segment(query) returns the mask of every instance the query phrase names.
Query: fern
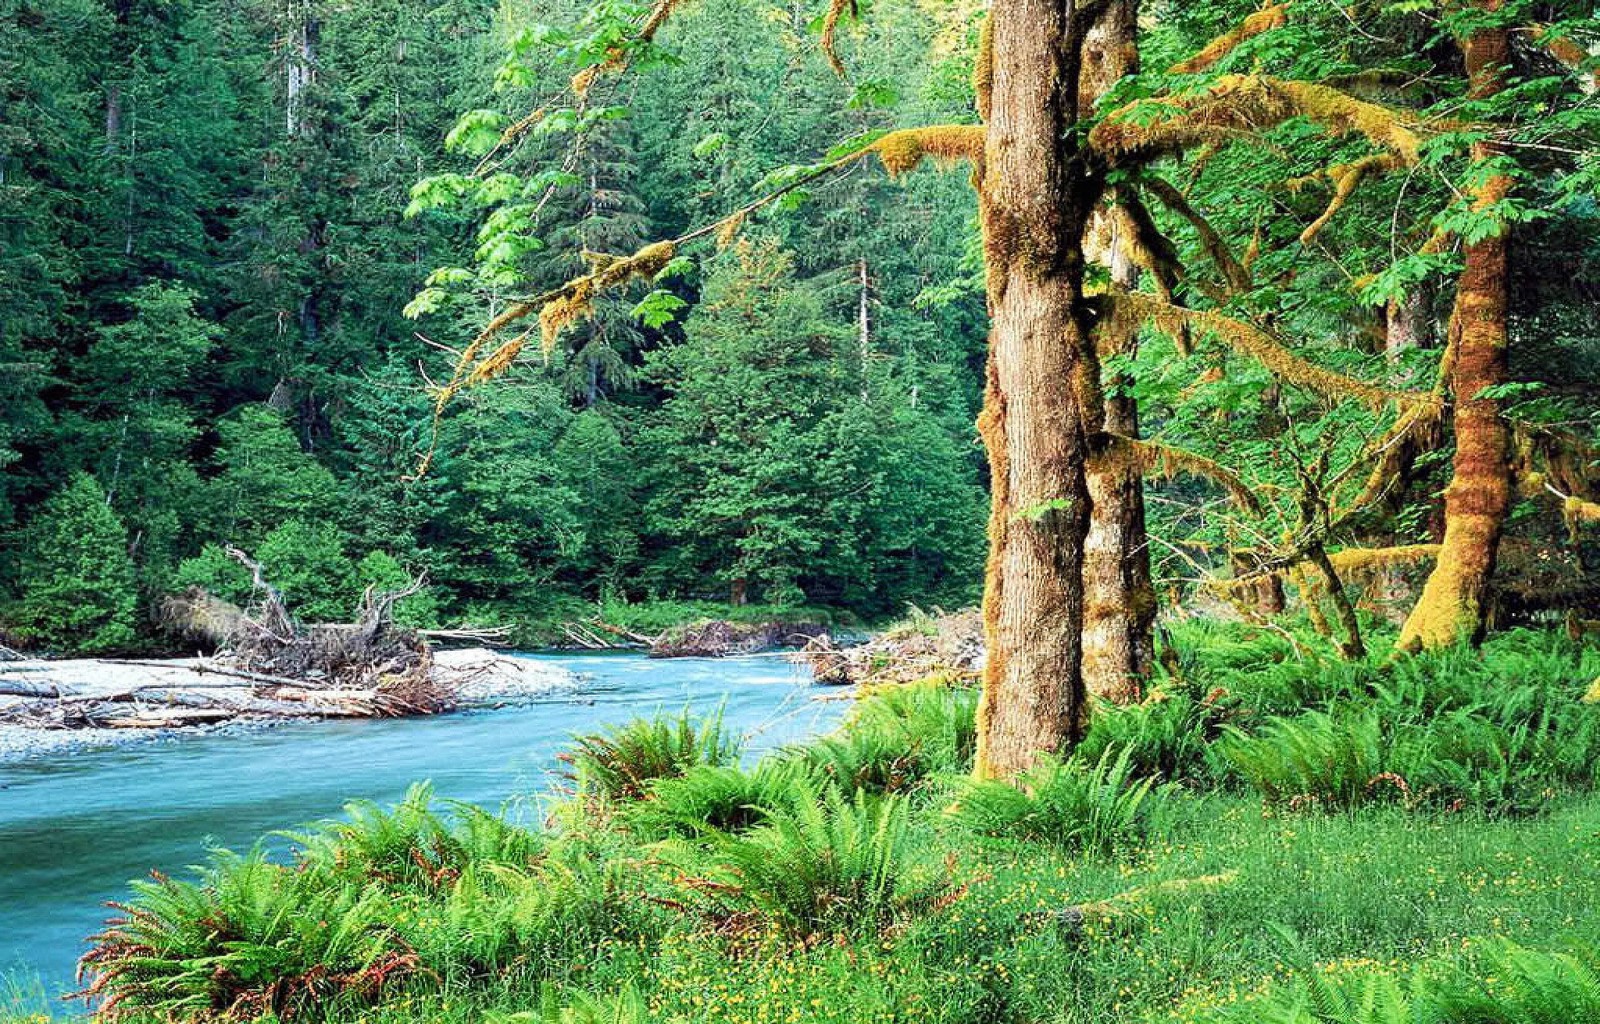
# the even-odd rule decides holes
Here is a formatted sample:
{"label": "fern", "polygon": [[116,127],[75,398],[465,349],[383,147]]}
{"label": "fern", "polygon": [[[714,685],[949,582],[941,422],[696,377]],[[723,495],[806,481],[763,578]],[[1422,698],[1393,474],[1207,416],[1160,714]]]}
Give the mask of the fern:
{"label": "fern", "polygon": [[[951,817],[958,824],[983,835],[1049,842],[1070,849],[1105,853],[1143,838],[1149,827],[1154,778],[1136,779],[1130,749],[1119,752],[1107,748],[1094,763],[1045,761],[1023,777],[1017,785],[999,781],[972,781],[962,785]],[[1166,798],[1165,788],[1155,795],[1158,802]]]}
{"label": "fern", "polygon": [[843,932],[872,932],[887,926],[896,916],[926,902],[942,888],[942,881],[908,837],[908,809],[903,797],[892,796],[875,799],[859,789],[848,799],[830,785],[815,799],[768,811],[764,825],[742,836],[722,836],[707,854],[681,845],[667,846],[668,854],[688,870],[703,869],[699,880],[689,883],[703,892],[722,916],[753,913],[798,936]]}
{"label": "fern", "polygon": [[770,812],[793,808],[818,796],[806,764],[768,760],[749,770],[731,766],[696,766],[679,777],[659,779],[651,783],[647,797],[627,807],[622,819],[635,834],[646,838],[689,837],[710,833],[742,833],[762,823]]}
{"label": "fern", "polygon": [[642,798],[654,780],[681,776],[691,768],[702,765],[719,766],[737,762],[741,745],[724,727],[721,711],[701,720],[691,717],[687,711],[679,715],[634,720],[601,733],[576,737],[574,750],[563,758],[573,764],[580,793],[607,801],[628,801]]}

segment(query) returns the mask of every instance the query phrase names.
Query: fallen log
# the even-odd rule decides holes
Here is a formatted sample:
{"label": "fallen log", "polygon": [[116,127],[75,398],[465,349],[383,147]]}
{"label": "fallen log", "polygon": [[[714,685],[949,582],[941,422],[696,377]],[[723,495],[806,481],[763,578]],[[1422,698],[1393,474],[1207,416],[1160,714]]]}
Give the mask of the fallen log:
{"label": "fallen log", "polygon": [[58,698],[62,696],[61,689],[53,684],[40,684],[4,679],[0,679],[0,696],[32,698]]}
{"label": "fallen log", "polygon": [[234,713],[226,709],[179,708],[140,710],[124,717],[100,719],[99,724],[102,728],[118,729],[151,729],[174,728],[225,721],[235,717]]}

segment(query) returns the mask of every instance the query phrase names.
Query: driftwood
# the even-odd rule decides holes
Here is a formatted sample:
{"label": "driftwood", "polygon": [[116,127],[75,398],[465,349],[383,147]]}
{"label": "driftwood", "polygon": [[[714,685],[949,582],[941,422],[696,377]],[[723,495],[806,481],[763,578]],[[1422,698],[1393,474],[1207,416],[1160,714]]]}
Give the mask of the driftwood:
{"label": "driftwood", "polygon": [[981,618],[975,610],[948,614],[917,615],[912,621],[889,630],[861,644],[841,644],[826,634],[816,637],[793,657],[811,667],[817,683],[838,685],[853,684],[876,685],[910,683],[935,676],[959,683],[975,682],[981,672],[985,654]]}
{"label": "driftwood", "polygon": [[653,658],[686,657],[722,657],[753,654],[779,648],[802,648],[819,637],[827,635],[827,628],[819,624],[783,622],[745,623],[720,620],[706,620],[671,629],[654,638],[649,648],[649,656]]}
{"label": "driftwood", "polygon": [[[215,650],[212,659],[187,663],[128,660],[89,661],[79,666],[88,683],[71,677],[36,681],[14,677],[24,671],[49,671],[48,663],[0,668],[0,697],[23,698],[23,702],[0,707],[0,720],[42,728],[168,729],[248,718],[384,717],[432,713],[454,706],[454,688],[435,676],[430,646],[417,632],[397,626],[392,615],[396,604],[425,585],[421,576],[399,590],[381,592],[371,588],[364,594],[356,623],[301,625],[254,559],[231,547],[227,553],[251,572],[257,600],[248,611],[194,589],[164,602],[161,615],[168,629]],[[146,668],[160,672],[161,681],[103,685],[112,676],[110,665]],[[172,678],[181,672],[201,677],[192,682]]]}

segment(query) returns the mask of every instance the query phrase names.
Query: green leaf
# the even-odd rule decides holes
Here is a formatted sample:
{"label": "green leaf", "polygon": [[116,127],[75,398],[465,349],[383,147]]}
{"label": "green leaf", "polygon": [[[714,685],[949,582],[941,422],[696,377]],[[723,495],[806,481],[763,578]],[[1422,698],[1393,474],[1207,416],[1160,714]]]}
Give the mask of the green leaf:
{"label": "green leaf", "polygon": [[632,315],[650,328],[658,329],[675,320],[677,311],[686,307],[688,303],[674,293],[661,289],[656,289],[648,294],[632,311]]}

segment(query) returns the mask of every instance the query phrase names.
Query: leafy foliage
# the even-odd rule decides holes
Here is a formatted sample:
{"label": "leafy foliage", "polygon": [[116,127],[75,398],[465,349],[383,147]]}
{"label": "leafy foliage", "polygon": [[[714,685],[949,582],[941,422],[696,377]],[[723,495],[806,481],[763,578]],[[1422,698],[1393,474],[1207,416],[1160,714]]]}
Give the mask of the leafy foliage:
{"label": "leafy foliage", "polygon": [[1070,849],[1106,854],[1135,842],[1148,833],[1154,805],[1166,797],[1158,791],[1152,803],[1153,778],[1135,779],[1129,751],[1117,754],[1108,747],[1095,763],[1044,761],[1015,784],[993,780],[971,782],[959,788],[951,818],[960,825],[983,835],[1049,842]]}
{"label": "leafy foliage", "polygon": [[694,718],[686,711],[676,716],[661,715],[650,719],[636,719],[598,734],[577,737],[572,753],[563,756],[574,766],[580,793],[605,801],[632,801],[644,798],[655,780],[680,777],[696,767],[720,767],[738,760],[740,743],[724,729],[720,712],[703,719]]}

